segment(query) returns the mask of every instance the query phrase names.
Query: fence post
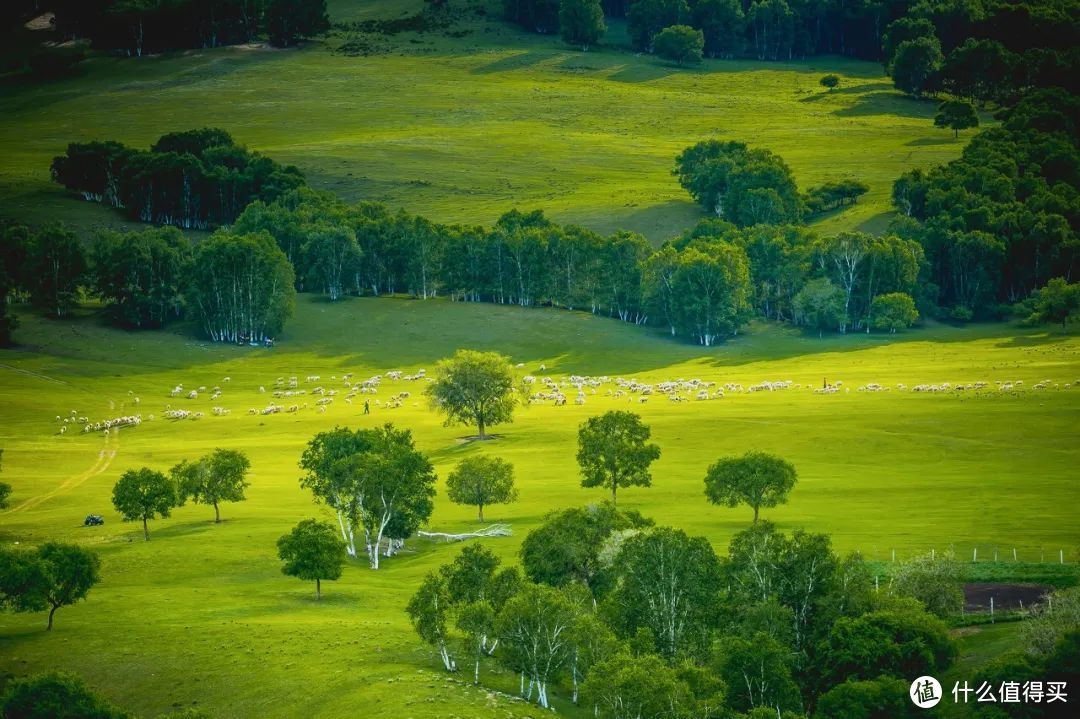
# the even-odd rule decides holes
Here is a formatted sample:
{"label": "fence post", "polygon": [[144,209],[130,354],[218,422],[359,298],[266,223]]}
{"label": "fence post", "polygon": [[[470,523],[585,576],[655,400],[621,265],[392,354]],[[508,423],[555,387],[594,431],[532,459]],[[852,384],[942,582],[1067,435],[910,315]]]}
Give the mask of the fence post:
{"label": "fence post", "polygon": [[1016,548],[1013,548],[1012,553],[1014,562],[1018,561],[1017,560],[1017,552]]}
{"label": "fence post", "polygon": [[1059,550],[1059,562],[1060,564],[1064,564],[1063,554],[1063,550]]}
{"label": "fence post", "polygon": [[976,547],[974,548],[973,549],[973,563],[977,563],[977,547]]}
{"label": "fence post", "polygon": [[994,624],[994,600],[992,596],[990,599],[990,606],[991,624]]}

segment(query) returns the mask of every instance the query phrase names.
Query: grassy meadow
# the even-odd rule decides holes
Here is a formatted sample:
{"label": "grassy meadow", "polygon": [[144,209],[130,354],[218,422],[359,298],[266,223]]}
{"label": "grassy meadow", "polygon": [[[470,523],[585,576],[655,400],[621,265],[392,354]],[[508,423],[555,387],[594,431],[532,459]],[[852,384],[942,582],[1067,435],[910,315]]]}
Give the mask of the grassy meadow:
{"label": "grassy meadow", "polygon": [[[102,57],[86,61],[77,77],[37,85],[11,77],[0,83],[0,212],[31,223],[62,219],[85,229],[123,224],[123,215],[80,201],[49,180],[49,162],[71,142],[111,139],[144,148],[166,132],[205,126],[223,127],[248,146],[303,169],[312,185],[350,200],[379,200],[438,221],[490,224],[511,207],[542,208],[558,221],[581,224],[601,232],[628,229],[642,232],[657,243],[680,232],[703,215],[671,174],[675,156],[686,147],[706,138],[732,139],[775,151],[791,165],[800,189],[848,176],[862,179],[872,188],[856,206],[815,219],[823,232],[862,228],[879,231],[886,227],[892,181],[907,169],[932,166],[957,157],[965,141],[932,126],[936,103],[915,101],[893,90],[880,65],[833,57],[784,64],[706,60],[699,68],[683,69],[627,50],[624,25],[613,21],[608,45],[581,54],[554,37],[527,34],[496,19],[497,3],[483,3],[488,19],[469,16],[444,32],[404,33],[386,37],[340,29],[300,50],[235,47],[131,59]],[[347,22],[399,17],[421,8],[420,0],[359,3],[341,0],[330,4],[332,20]],[[357,37],[374,48],[369,55],[351,56],[335,51]],[[841,88],[829,93],[817,83],[825,72],[841,76]]]}
{"label": "grassy meadow", "polygon": [[[967,559],[976,545],[982,560],[1017,548],[1021,562],[1078,561],[1075,429],[1080,417],[1080,379],[1080,337],[1010,326],[932,327],[895,336],[858,335],[822,340],[760,324],[722,347],[705,350],[607,319],[577,313],[432,301],[349,299],[334,305],[302,294],[297,315],[274,350],[205,344],[185,329],[137,334],[102,327],[94,313],[58,323],[23,314],[19,349],[0,352],[0,445],[5,446],[3,478],[15,487],[11,509],[0,514],[0,538],[27,542],[56,539],[79,541],[102,552],[103,580],[83,603],[58,611],[55,631],[44,633],[44,615],[0,615],[0,672],[19,675],[52,667],[75,670],[121,705],[149,715],[177,706],[201,705],[223,716],[262,717],[360,715],[415,717],[540,715],[524,704],[447,680],[410,628],[403,608],[423,574],[454,557],[457,547],[418,539],[376,573],[357,562],[315,602],[311,585],[280,575],[274,542],[301,518],[329,516],[298,484],[297,458],[310,435],[335,425],[368,426],[389,421],[412,429],[419,446],[430,455],[442,479],[461,457],[480,452],[501,456],[515,464],[521,501],[488,509],[486,517],[512,524],[514,537],[482,540],[506,562],[514,562],[521,540],[548,510],[600,500],[604,491],[580,489],[575,460],[577,426],[586,416],[628,405],[601,390],[583,405],[527,407],[489,443],[468,442],[468,428],[444,426],[422,401],[422,382],[384,382],[374,400],[404,390],[413,394],[401,409],[374,407],[370,417],[338,398],[327,412],[250,416],[247,409],[265,406],[276,377],[320,375],[322,386],[333,387],[349,371],[357,380],[393,369],[415,371],[462,347],[500,350],[524,365],[519,372],[624,376],[656,380],[692,377],[748,385],[765,380],[792,380],[804,387],[674,404],[661,396],[635,405],[664,453],[654,467],[654,487],[620,492],[620,504],[708,538],[722,554],[731,535],[749,524],[750,510],[712,507],[704,501],[702,480],[706,467],[719,456],[754,449],[776,452],[795,463],[801,477],[789,504],[763,513],[782,527],[830,533],[838,551],[858,550],[874,561],[951,548]],[[224,523],[214,526],[212,508],[190,505],[151,525],[151,542],[141,542],[141,527],[122,523],[110,505],[111,486],[124,469],[146,465],[162,470],[216,447],[243,449],[253,462],[248,502],[223,506]],[[993,382],[1024,380],[1026,391],[965,393],[858,392],[864,383]],[[96,420],[132,411],[134,396],[147,422],[109,435],[59,434],[55,417],[74,410]],[[473,510],[447,502],[441,479],[431,529],[451,532],[476,526]],[[172,386],[222,386],[219,400],[170,398]],[[167,404],[207,412],[202,420],[168,421],[160,413]],[[811,392],[826,377],[852,389],[829,397]],[[512,691],[517,684],[509,674],[489,674],[484,684]],[[91,512],[104,514],[105,526],[84,529],[81,518]],[[986,629],[992,648],[1012,635]],[[1061,386],[1039,391],[1030,386],[1046,378]],[[559,711],[574,717],[565,697],[555,696]],[[227,417],[209,416],[212,405],[231,409]],[[985,643],[964,638],[977,654]]]}

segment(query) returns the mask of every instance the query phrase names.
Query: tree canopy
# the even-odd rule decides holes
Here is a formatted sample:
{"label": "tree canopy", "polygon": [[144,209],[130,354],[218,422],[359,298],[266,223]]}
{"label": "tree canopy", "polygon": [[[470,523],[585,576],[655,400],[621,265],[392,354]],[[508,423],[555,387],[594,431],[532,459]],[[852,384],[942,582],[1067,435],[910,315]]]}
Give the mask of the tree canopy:
{"label": "tree canopy", "polygon": [[215,523],[221,523],[219,503],[224,502],[239,502],[245,499],[244,490],[250,484],[246,479],[247,472],[250,468],[250,461],[243,452],[235,450],[216,449],[210,454],[204,456],[193,462],[184,461],[176,465],[169,472],[178,488],[178,497],[181,503],[191,497],[196,503],[213,505],[215,512]]}
{"label": "tree canopy", "polygon": [[487,439],[486,429],[491,426],[512,421],[516,398],[514,391],[514,380],[509,359],[495,352],[480,352],[469,350],[459,350],[451,358],[440,360],[436,365],[433,375],[433,381],[425,391],[433,407],[445,415],[447,427],[453,424],[469,424],[477,427],[479,440]]}
{"label": "tree canopy", "polygon": [[315,595],[317,600],[321,599],[321,581],[340,579],[346,559],[345,545],[331,523],[308,519],[300,522],[287,534],[277,540],[278,555],[283,563],[281,570],[283,574],[316,583]]}
{"label": "tree canopy", "polygon": [[710,502],[734,507],[740,504],[747,504],[754,509],[754,524],[758,522],[760,508],[786,503],[788,494],[797,482],[795,467],[779,457],[760,452],[749,452],[741,457],[730,457],[719,460],[709,468],[705,480],[705,492]]}
{"label": "tree canopy", "polygon": [[125,471],[113,487],[112,496],[113,505],[125,521],[142,521],[145,542],[150,540],[148,521],[158,517],[167,518],[179,502],[176,484],[160,472],[145,467]]}
{"label": "tree canopy", "polygon": [[517,490],[514,485],[513,466],[502,458],[478,456],[463,459],[447,478],[447,494],[451,502],[478,507],[478,521],[484,522],[483,510],[485,506],[493,504],[503,504],[515,501],[517,497]]}
{"label": "tree canopy", "polygon": [[651,429],[642,422],[640,416],[628,411],[614,410],[587,420],[579,427],[577,460],[581,470],[583,487],[602,487],[610,489],[613,506],[617,501],[617,489],[635,486],[650,487],[652,478],[648,467],[660,456],[660,446],[647,442],[651,435]]}

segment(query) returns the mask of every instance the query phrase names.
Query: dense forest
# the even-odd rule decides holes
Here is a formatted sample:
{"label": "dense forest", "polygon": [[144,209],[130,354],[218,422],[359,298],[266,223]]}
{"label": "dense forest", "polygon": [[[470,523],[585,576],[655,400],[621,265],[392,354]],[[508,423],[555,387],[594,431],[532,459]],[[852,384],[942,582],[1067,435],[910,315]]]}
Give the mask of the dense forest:
{"label": "dense forest", "polygon": [[94,48],[119,51],[137,57],[147,53],[189,48],[209,48],[238,43],[253,42],[264,34],[274,46],[289,46],[303,38],[318,34],[329,28],[325,0],[173,0],[166,2],[155,0],[9,0],[0,11],[0,19],[8,22],[25,20],[45,12],[53,12],[56,31],[62,39],[88,38]]}

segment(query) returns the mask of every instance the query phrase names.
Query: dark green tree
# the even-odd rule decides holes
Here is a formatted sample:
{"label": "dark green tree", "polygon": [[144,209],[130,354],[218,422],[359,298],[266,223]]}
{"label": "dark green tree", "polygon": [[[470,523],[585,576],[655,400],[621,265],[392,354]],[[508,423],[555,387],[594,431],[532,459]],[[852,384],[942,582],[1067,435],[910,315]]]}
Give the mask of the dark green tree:
{"label": "dark green tree", "polygon": [[148,521],[158,517],[167,518],[179,502],[176,484],[162,473],[144,467],[125,471],[113,487],[112,500],[115,509],[122,515],[123,521],[142,521],[145,541],[149,541]]}
{"label": "dark green tree", "polygon": [[686,25],[675,25],[664,28],[652,38],[653,49],[657,56],[676,63],[680,67],[687,64],[694,64],[702,61],[704,48],[704,37],[702,31]]}
{"label": "dark green tree", "polygon": [[840,86],[840,77],[834,74],[826,74],[819,79],[819,84],[831,91]]}
{"label": "dark green tree", "polygon": [[49,579],[44,592],[44,599],[49,609],[47,630],[52,630],[54,613],[61,607],[75,604],[79,599],[84,599],[89,591],[100,579],[100,559],[96,553],[77,545],[54,542],[50,542],[40,546],[37,553]]}
{"label": "dark green tree", "polygon": [[914,40],[904,41],[898,45],[891,66],[891,76],[896,87],[918,98],[937,90],[939,82],[939,73],[943,60],[940,43],[936,37],[920,37]]}
{"label": "dark green tree", "polygon": [[581,47],[583,52],[588,51],[589,47],[599,42],[606,31],[603,11],[599,0],[561,0],[559,12],[559,24],[563,40],[569,44]]}
{"label": "dark green tree", "polygon": [[181,503],[190,498],[196,503],[213,505],[215,512],[215,523],[221,523],[219,504],[223,502],[239,502],[245,499],[244,490],[250,483],[245,479],[251,463],[243,452],[235,450],[216,449],[210,454],[202,457],[194,462],[184,461],[176,465],[170,470],[170,474],[178,489],[178,498]]}
{"label": "dark green tree", "polygon": [[288,47],[303,39],[317,35],[327,30],[330,26],[327,14],[326,0],[269,0],[265,13],[265,21],[271,43],[280,47]]}
{"label": "dark green tree", "polygon": [[0,697],[0,717],[7,719],[127,719],[128,715],[106,702],[86,686],[82,679],[70,673],[51,672],[25,678],[13,679]]}
{"label": "dark green tree", "polygon": [[514,485],[513,466],[502,458],[477,456],[463,459],[447,478],[447,496],[454,503],[478,507],[478,522],[484,522],[483,510],[485,505],[510,503],[517,499],[517,491]]}
{"label": "dark green tree", "polygon": [[321,580],[333,581],[341,577],[346,558],[345,547],[335,527],[328,522],[307,519],[300,522],[289,533],[279,538],[277,542],[278,555],[284,564],[281,569],[283,574],[316,583],[316,600],[321,599]]}
{"label": "dark green tree", "polygon": [[27,255],[26,280],[32,302],[56,317],[63,317],[78,303],[79,287],[86,278],[87,264],[82,246],[73,232],[58,224],[52,224],[32,234]]}
{"label": "dark green tree", "polygon": [[978,127],[979,123],[978,115],[974,107],[971,103],[961,100],[947,100],[940,105],[934,119],[934,126],[944,128],[954,129],[954,137],[958,137],[958,132],[963,129]]}
{"label": "dark green tree", "polygon": [[781,458],[761,452],[749,452],[741,457],[724,458],[709,467],[705,480],[705,492],[710,502],[734,507],[740,504],[747,504],[754,509],[754,525],[758,522],[760,507],[773,507],[787,502],[788,495],[798,479],[794,466]]}
{"label": "dark green tree", "polygon": [[602,487],[611,489],[612,505],[617,505],[617,491],[619,487],[642,486],[647,487],[651,485],[650,465],[660,456],[660,446],[648,442],[651,435],[651,429],[642,422],[639,415],[626,411],[614,410],[587,420],[579,427],[577,460],[581,470],[583,487]]}
{"label": "dark green tree", "polygon": [[846,319],[844,308],[845,295],[843,289],[836,287],[828,278],[818,278],[807,283],[793,298],[793,308],[799,323],[816,329],[820,339],[825,329],[837,329]]}

